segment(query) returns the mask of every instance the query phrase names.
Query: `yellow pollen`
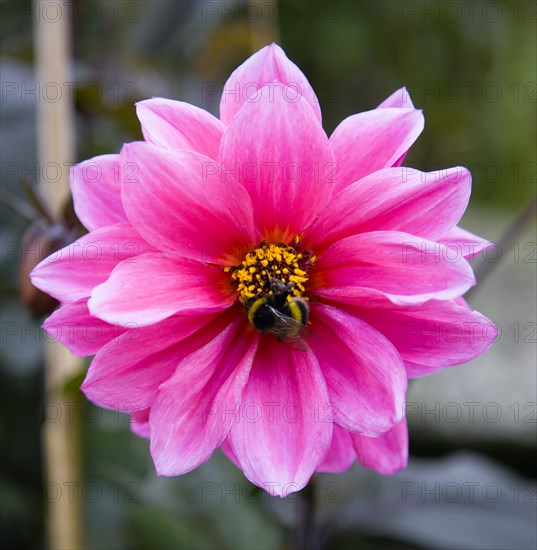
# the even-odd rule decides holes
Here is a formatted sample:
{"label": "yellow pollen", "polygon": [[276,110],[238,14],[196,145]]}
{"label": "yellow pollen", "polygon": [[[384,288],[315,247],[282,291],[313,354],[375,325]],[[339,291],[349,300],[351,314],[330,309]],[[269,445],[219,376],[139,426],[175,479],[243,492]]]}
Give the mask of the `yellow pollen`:
{"label": "yellow pollen", "polygon": [[288,301],[295,297],[301,297],[305,291],[305,285],[309,278],[309,272],[313,265],[316,258],[308,251],[298,252],[297,248],[299,243],[298,238],[293,241],[293,246],[282,243],[269,243],[264,241],[254,250],[247,253],[239,266],[228,266],[224,268],[224,272],[231,272],[231,278],[236,287],[239,299],[242,303],[259,296],[272,294],[270,280],[274,278],[292,286]]}

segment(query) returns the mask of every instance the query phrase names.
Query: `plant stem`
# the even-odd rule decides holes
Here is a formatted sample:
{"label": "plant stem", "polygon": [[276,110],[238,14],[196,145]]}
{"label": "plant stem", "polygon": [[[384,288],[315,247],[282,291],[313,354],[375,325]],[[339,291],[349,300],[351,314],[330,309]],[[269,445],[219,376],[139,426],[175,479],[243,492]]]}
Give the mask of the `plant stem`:
{"label": "plant stem", "polygon": [[[535,219],[537,211],[537,196],[534,196],[513,221],[505,232],[500,238],[496,244],[497,248],[501,253],[510,247],[515,241]],[[482,257],[474,270],[475,276],[481,287],[483,282],[492,272],[494,268],[499,262],[487,261]],[[466,293],[465,298],[470,297],[478,287],[474,287]]]}

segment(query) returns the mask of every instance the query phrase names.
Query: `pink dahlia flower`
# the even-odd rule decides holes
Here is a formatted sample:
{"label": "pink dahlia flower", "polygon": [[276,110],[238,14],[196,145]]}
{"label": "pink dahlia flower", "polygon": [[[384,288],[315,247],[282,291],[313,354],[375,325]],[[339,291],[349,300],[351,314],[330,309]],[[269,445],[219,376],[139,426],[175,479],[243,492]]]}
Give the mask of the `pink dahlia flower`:
{"label": "pink dahlia flower", "polygon": [[257,52],[232,74],[224,87],[219,120],[199,107],[158,97],[136,104],[145,142],[125,144],[120,153],[96,157],[73,167],[72,188],[76,212],[90,233],[37,265],[32,274],[32,283],[59,300],[62,305],[44,324],[47,331],[77,355],[95,355],[81,390],[97,405],[131,413],[133,431],[150,439],[150,449],[158,475],[180,475],[204,463],[219,446],[252,482],[273,494],[284,495],[303,488],[315,471],[342,472],[355,461],[386,475],[406,466],[408,440],[404,407],[407,379],[474,359],[488,348],[496,335],[493,325],[460,298],[476,282],[467,259],[481,252],[490,243],[457,227],[470,197],[470,172],[460,167],[429,173],[399,166],[424,126],[423,112],[414,108],[405,89],[399,90],[375,109],[346,118],[328,138],[323,129],[318,101],[306,78],[275,43]]}

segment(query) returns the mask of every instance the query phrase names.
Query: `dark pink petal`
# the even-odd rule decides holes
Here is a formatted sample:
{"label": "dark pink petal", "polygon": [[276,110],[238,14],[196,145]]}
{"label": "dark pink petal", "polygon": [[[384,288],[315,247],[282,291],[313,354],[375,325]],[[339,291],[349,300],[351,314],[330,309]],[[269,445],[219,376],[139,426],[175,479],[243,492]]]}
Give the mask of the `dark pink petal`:
{"label": "dark pink petal", "polygon": [[256,350],[258,337],[254,331],[246,331],[246,317],[240,317],[204,347],[191,354],[180,363],[172,376],[160,386],[150,412],[151,452],[158,475],[180,475],[195,468],[207,460],[217,447],[221,445],[237,415],[234,411],[238,410],[243,389],[248,380],[248,376]]}
{"label": "dark pink petal", "polygon": [[234,118],[222,139],[220,157],[223,169],[231,172],[248,191],[252,199],[257,227],[265,239],[285,241],[297,235],[310,225],[320,210],[328,203],[334,183],[334,160],[327,137],[308,104],[302,97],[298,96],[292,101],[286,99],[287,88],[279,84],[273,88],[266,87],[262,89],[256,102],[246,104]]}
{"label": "dark pink petal", "polygon": [[413,103],[406,87],[403,87],[393,93],[376,108],[405,108],[410,109],[414,108]]}
{"label": "dark pink petal", "polygon": [[121,182],[122,176],[120,170],[119,154],[110,154],[95,157],[80,163],[71,168],[70,184],[73,197],[75,211],[80,221],[88,230],[92,231],[98,228],[127,221],[121,200]]}
{"label": "dark pink petal", "polygon": [[85,380],[81,388],[87,397],[97,405],[129,413],[141,410],[150,406],[160,384],[171,376],[182,359],[208,342],[214,325],[221,331],[232,320],[229,313],[220,316],[211,324],[216,315],[178,316],[148,327],[132,328],[103,347],[97,354],[90,366]]}
{"label": "dark pink petal", "polygon": [[[356,309],[352,312],[375,328],[391,341],[406,362],[427,366],[426,375],[441,368],[465,363],[481,355],[490,347],[497,337],[497,328],[491,321],[479,313],[449,300],[442,301],[432,300],[417,307],[400,307],[394,306],[390,309]],[[415,376],[416,370],[412,367],[412,372],[408,372],[409,376]]]}
{"label": "dark pink petal", "polygon": [[155,250],[127,222],[94,230],[70,245],[50,255],[34,268],[30,276],[34,285],[62,302],[72,302],[90,296],[93,288],[106,280],[116,265],[123,261],[135,262],[138,255]]}
{"label": "dark pink petal", "polygon": [[162,253],[149,253],[121,263],[112,272],[108,280],[93,289],[88,305],[91,314],[110,323],[126,326],[133,323],[138,326],[148,326],[178,313],[185,314],[206,313],[220,311],[232,305],[236,299],[236,292],[228,283],[229,277],[222,269],[196,261]]}
{"label": "dark pink petal", "polygon": [[147,143],[134,143],[123,146],[121,157],[125,174],[129,165],[133,174],[128,178],[124,178],[122,194],[126,213],[132,223],[144,238],[161,250],[175,252],[183,256],[206,262],[232,264],[259,239],[254,227],[251,201],[246,191],[228,175],[224,174],[216,163],[207,157],[191,151],[175,150],[166,150]]}
{"label": "dark pink petal", "polygon": [[358,461],[364,466],[385,475],[393,474],[405,468],[408,461],[408,431],[406,421],[404,418],[389,432],[376,438],[372,438],[356,434],[351,434],[354,444]]}
{"label": "dark pink petal", "polygon": [[228,438],[231,449],[247,478],[273,495],[285,496],[303,488],[324,458],[330,446],[332,435],[332,419],[325,420],[324,416],[330,409],[326,385],[315,355],[310,351],[297,351],[286,345],[275,341],[271,336],[265,336],[261,340],[247,384],[243,392],[238,422],[232,424]]}
{"label": "dark pink petal", "polygon": [[376,303],[380,292],[395,304],[419,304],[431,299],[451,299],[462,295],[476,282],[471,267],[464,258],[451,259],[444,245],[423,239],[404,233],[392,231],[380,231],[357,235],[341,240],[327,250],[318,260],[310,280],[310,291],[327,299],[358,305],[371,305],[366,300]]}
{"label": "dark pink petal", "polygon": [[287,57],[281,47],[274,43],[263,48],[250,57],[231,74],[224,87],[220,107],[220,118],[225,124],[230,124],[234,116],[244,105],[254,101],[258,91],[267,84],[277,82],[290,87],[294,91],[292,98],[297,94],[301,94],[310,105],[317,119],[321,123],[321,114],[319,102],[308,80],[299,68],[291,61]]}
{"label": "dark pink petal", "polygon": [[131,421],[130,426],[133,433],[139,436],[144,438],[149,439],[150,435],[149,424],[149,408],[134,411],[131,416]]}
{"label": "dark pink petal", "polygon": [[452,250],[453,255],[459,254],[468,259],[470,259],[495,246],[495,244],[457,226],[455,226],[445,233],[439,238],[437,240]]}
{"label": "dark pink petal", "polygon": [[220,142],[225,126],[221,121],[206,111],[195,106],[183,102],[160,98],[154,98],[136,103],[137,114],[142,126],[142,131],[146,141],[167,149],[185,149],[195,151],[213,159],[217,161]]}
{"label": "dark pink petal", "polygon": [[330,306],[311,303],[311,337],[308,341],[320,364],[328,389],[331,408],[320,412],[322,418],[333,422],[344,428],[371,436],[376,436],[389,430],[404,415],[404,402],[407,382],[403,362],[393,345],[382,335],[363,321],[345,312]]}
{"label": "dark pink petal", "polygon": [[420,134],[424,126],[424,119],[421,110],[396,108],[381,108],[350,116],[338,125],[329,139],[338,169],[338,181],[333,192],[337,193],[349,185],[381,169],[393,166],[408,150]]}
{"label": "dark pink petal", "polygon": [[356,455],[350,433],[346,430],[334,424],[331,446],[322,464],[318,467],[317,471],[327,473],[339,473],[348,470],[352,465],[356,459]]}
{"label": "dark pink petal", "polygon": [[441,237],[455,226],[462,216],[467,206],[471,189],[471,175],[465,168],[458,167],[437,172],[423,173],[410,168],[392,168],[380,171],[349,186],[332,199],[330,206],[321,215],[306,237],[307,244],[320,251],[329,244],[349,236],[370,231],[385,230],[401,231],[433,240]]}
{"label": "dark pink petal", "polygon": [[124,333],[126,329],[117,325],[110,324],[90,315],[85,298],[76,302],[63,305],[46,319],[43,326],[51,338],[60,342],[70,350],[74,355],[83,356],[93,355],[106,344],[115,338],[119,338]]}

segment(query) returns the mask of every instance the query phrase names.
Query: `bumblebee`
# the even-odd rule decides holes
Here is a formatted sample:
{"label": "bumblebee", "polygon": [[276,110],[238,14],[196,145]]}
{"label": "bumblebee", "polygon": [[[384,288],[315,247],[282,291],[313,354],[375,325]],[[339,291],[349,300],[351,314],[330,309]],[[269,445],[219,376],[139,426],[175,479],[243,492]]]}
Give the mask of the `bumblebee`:
{"label": "bumblebee", "polygon": [[309,315],[309,308],[307,302],[301,298],[293,297],[290,301],[288,298],[292,291],[292,285],[287,285],[278,279],[270,278],[271,293],[260,297],[253,298],[246,304],[248,319],[251,324],[263,334],[270,333],[278,340],[290,344],[297,349],[306,350],[305,346],[301,342],[302,333],[308,323]]}

